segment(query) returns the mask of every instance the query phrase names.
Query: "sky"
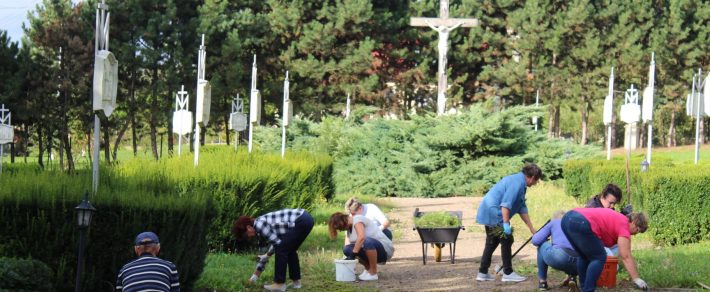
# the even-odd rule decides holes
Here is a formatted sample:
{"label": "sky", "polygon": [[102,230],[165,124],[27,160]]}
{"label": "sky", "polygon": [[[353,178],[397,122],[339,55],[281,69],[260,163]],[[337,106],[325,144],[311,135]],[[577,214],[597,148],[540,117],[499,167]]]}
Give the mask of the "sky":
{"label": "sky", "polygon": [[27,23],[27,12],[33,10],[34,10],[36,4],[43,2],[40,0],[0,0],[0,30],[6,30],[12,42],[19,42],[23,34],[22,25],[23,22]]}

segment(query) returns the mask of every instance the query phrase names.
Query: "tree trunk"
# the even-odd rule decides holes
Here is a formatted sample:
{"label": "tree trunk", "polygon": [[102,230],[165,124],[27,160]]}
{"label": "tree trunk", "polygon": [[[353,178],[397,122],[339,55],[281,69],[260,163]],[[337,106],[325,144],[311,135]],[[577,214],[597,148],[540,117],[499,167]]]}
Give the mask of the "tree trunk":
{"label": "tree trunk", "polygon": [[15,143],[13,142],[14,143],[10,143],[10,160],[11,164],[14,164],[15,162]]}
{"label": "tree trunk", "polygon": [[[174,152],[174,142],[173,127],[172,120],[168,117],[168,126],[166,135],[168,136],[168,156],[172,156]],[[175,96],[173,92],[171,90],[168,96]],[[172,112],[168,111],[168,115],[166,116],[171,117],[170,113]]]}
{"label": "tree trunk", "polygon": [[61,137],[64,136],[60,133],[58,149],[57,150],[59,158],[59,165],[61,170],[66,170],[64,162],[64,139]]}
{"label": "tree trunk", "polygon": [[699,142],[701,145],[705,143],[705,127],[704,118],[701,114],[699,126]]}
{"label": "tree trunk", "polygon": [[42,121],[40,121],[37,125],[38,149],[38,163],[43,170],[44,168],[44,160],[43,162],[44,156],[44,147]]}
{"label": "tree trunk", "polygon": [[48,159],[47,163],[49,166],[52,162],[52,156],[53,158],[52,151],[52,131],[51,127],[47,127],[47,131],[46,135],[47,141],[47,145]]}
{"label": "tree trunk", "polygon": [[582,98],[582,107],[580,111],[581,117],[581,134],[580,145],[586,145],[587,143],[588,131],[588,115],[586,105],[586,98]]}
{"label": "tree trunk", "polygon": [[229,123],[229,119],[228,115],[226,116],[224,116],[225,129],[226,139],[226,143],[229,147],[230,143],[230,134]]}
{"label": "tree trunk", "polygon": [[29,132],[29,128],[26,123],[23,123],[22,126],[23,130],[26,135],[25,139],[23,139],[23,148],[25,149],[24,154],[24,163],[27,163],[27,159],[29,156],[29,150],[28,143],[30,135]]}
{"label": "tree trunk", "polygon": [[134,157],[138,156],[137,155],[137,144],[136,121],[136,112],[135,91],[136,93],[135,86],[135,78],[132,74],[130,89],[129,98],[130,98],[129,105],[129,113],[131,126],[132,138],[132,144]]}
{"label": "tree trunk", "polygon": [[106,117],[102,123],[104,129],[103,130],[103,136],[104,154],[106,163],[109,164],[111,163],[110,140],[110,130],[109,121]]}
{"label": "tree trunk", "polygon": [[72,151],[72,147],[70,139],[68,134],[61,136],[62,141],[63,139],[64,150],[66,153],[67,168],[66,170],[70,173],[74,173],[75,167]]}
{"label": "tree trunk", "polygon": [[113,161],[117,161],[117,150],[120,146],[120,142],[121,142],[124,135],[128,128],[129,123],[125,123],[120,129],[117,135],[117,137],[115,141],[112,154],[113,158]]}
{"label": "tree trunk", "polygon": [[158,119],[157,115],[159,114],[158,101],[157,91],[158,69],[156,64],[153,70],[152,100],[151,104],[150,123],[149,122],[150,130],[150,136],[151,148],[154,159],[157,160],[159,159],[157,145],[157,127]]}
{"label": "tree trunk", "polygon": [[673,147],[676,145],[676,141],[675,137],[676,133],[676,108],[672,107],[670,122],[668,133],[667,142],[667,147]]}
{"label": "tree trunk", "polygon": [[555,104],[549,107],[549,111],[548,128],[548,137],[552,138],[556,138],[560,136],[560,129],[559,125],[560,115],[560,105]]}

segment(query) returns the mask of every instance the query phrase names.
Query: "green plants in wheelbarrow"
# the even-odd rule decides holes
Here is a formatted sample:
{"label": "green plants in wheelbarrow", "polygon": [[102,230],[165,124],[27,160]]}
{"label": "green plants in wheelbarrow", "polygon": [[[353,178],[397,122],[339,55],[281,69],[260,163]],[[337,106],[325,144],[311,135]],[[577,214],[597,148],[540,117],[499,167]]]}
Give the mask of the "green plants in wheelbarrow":
{"label": "green plants in wheelbarrow", "polygon": [[451,263],[454,264],[455,250],[455,242],[460,230],[464,229],[461,223],[462,211],[450,211],[420,212],[417,207],[414,212],[414,220],[415,226],[414,230],[418,232],[422,241],[423,263],[426,264],[426,244],[430,244],[434,249],[434,257],[437,262],[441,262],[441,250],[448,242],[451,255]]}
{"label": "green plants in wheelbarrow", "polygon": [[429,228],[452,227],[459,227],[460,223],[458,217],[453,215],[448,212],[431,212],[423,214],[421,217],[417,217],[413,220],[415,221],[415,226],[419,228]]}

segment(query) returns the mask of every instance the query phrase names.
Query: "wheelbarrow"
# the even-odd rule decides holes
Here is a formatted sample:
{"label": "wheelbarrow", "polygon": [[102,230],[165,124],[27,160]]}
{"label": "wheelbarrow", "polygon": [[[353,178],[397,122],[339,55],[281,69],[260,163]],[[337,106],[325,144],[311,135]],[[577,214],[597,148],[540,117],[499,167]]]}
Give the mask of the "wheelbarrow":
{"label": "wheelbarrow", "polygon": [[[446,227],[424,228],[415,227],[412,229],[417,231],[421,239],[423,256],[423,264],[426,265],[427,251],[426,244],[432,244],[435,249],[435,258],[440,261],[441,250],[447,243],[449,244],[450,258],[451,265],[455,263],[455,259],[456,241],[460,230],[465,230],[465,228],[462,224],[462,211],[449,211],[450,214],[458,218],[459,226],[457,227]],[[420,212],[419,208],[415,208],[413,216],[416,218],[420,217],[426,213],[424,212]]]}

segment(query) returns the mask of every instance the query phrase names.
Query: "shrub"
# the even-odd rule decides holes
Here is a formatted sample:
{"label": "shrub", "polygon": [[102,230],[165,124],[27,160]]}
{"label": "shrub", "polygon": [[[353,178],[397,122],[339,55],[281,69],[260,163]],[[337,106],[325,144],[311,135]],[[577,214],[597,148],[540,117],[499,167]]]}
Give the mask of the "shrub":
{"label": "shrub", "polygon": [[0,290],[5,291],[16,291],[20,290],[31,291],[51,291],[52,276],[52,272],[47,265],[40,261],[32,259],[19,259],[0,257]]}
{"label": "shrub", "polygon": [[[540,115],[544,108],[522,107],[511,107],[499,112],[492,112],[480,106],[474,106],[459,114],[440,117],[430,116],[416,116],[409,120],[390,120],[372,117],[366,122],[356,119],[326,118],[319,124],[299,119],[289,132],[288,143],[290,148],[330,154],[334,161],[333,178],[339,194],[355,192],[379,196],[406,196],[443,197],[457,195],[476,195],[483,194],[502,177],[519,171],[525,162],[534,162],[542,167],[545,180],[561,178],[564,159],[587,156],[597,148],[582,146],[560,139],[548,140],[543,133],[532,131],[529,118],[533,115]],[[262,143],[276,152],[275,143]]]}

